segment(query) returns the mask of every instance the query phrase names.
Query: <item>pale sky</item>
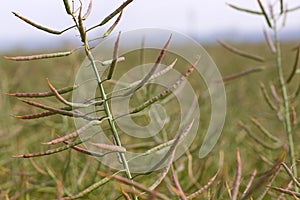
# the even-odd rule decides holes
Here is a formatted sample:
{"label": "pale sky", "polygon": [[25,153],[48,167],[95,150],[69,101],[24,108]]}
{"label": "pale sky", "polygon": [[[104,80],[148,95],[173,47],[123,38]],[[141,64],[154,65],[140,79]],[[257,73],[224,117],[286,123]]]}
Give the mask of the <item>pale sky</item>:
{"label": "pale sky", "polygon": [[[192,33],[198,37],[205,37],[223,32],[232,33],[234,39],[234,34],[260,31],[266,25],[263,18],[239,12],[228,7],[226,2],[245,8],[259,10],[256,0],[190,0],[135,0],[124,10],[123,17],[115,31],[125,31],[150,27],[166,28],[188,34]],[[44,42],[51,41],[56,41],[73,40],[75,32],[71,32],[65,35],[59,36],[53,36],[31,27],[15,17],[11,12],[14,11],[36,22],[52,28],[60,30],[72,24],[72,22],[65,12],[62,0],[58,1],[50,0],[29,0],[23,1],[17,0],[1,1],[0,14],[1,25],[0,36],[0,51],[8,47],[22,47],[29,43],[36,44],[45,45]],[[118,0],[94,0],[93,6],[93,10],[87,22],[87,26],[97,24],[107,15],[120,5],[124,1]],[[299,30],[300,35],[300,10],[288,15],[287,30]],[[300,5],[300,0],[285,0],[289,8],[295,7]],[[95,35],[98,31],[100,35],[105,30],[100,28],[94,31]],[[263,0],[264,3],[276,1],[274,0]],[[89,0],[82,0],[86,5]]]}

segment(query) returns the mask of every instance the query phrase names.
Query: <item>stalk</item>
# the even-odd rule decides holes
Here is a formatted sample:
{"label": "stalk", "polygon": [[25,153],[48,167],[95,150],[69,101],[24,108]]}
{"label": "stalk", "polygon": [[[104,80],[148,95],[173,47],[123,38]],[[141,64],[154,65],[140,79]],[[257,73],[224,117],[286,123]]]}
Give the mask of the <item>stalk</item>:
{"label": "stalk", "polygon": [[[102,96],[103,103],[105,114],[106,114],[109,125],[113,134],[113,135],[116,145],[121,147],[122,145],[116,128],[110,109],[108,103],[106,94],[99,74],[96,65],[95,60],[92,54],[89,49],[89,46],[87,42],[85,42],[85,51],[88,58],[90,62],[94,72],[101,96]],[[132,176],[124,153],[120,152],[118,152],[120,158],[126,174],[128,179],[132,180]],[[136,195],[133,195],[134,200],[138,200],[138,199]]]}
{"label": "stalk", "polygon": [[[81,15],[81,7],[80,8],[78,19],[78,22],[76,19],[74,15],[72,13],[72,17],[79,31],[82,42],[84,43],[85,53],[89,60],[95,75],[100,94],[102,98],[103,102],[104,111],[106,115],[106,117],[109,123],[110,128],[112,132],[115,144],[118,146],[122,147],[122,145],[115,125],[114,120],[109,107],[108,100],[106,93],[102,84],[103,82],[98,72],[95,60],[90,50],[89,44],[86,35],[87,32],[84,27]],[[129,167],[127,160],[125,156],[124,152],[117,152],[118,155],[124,168],[126,175],[129,180],[132,180],[132,176]],[[131,195],[134,200],[138,200],[137,196],[134,194]],[[129,3],[133,0],[128,0],[127,3],[129,2]],[[121,7],[124,5],[126,6],[124,2]],[[114,13],[117,14],[116,10]]]}
{"label": "stalk", "polygon": [[[295,151],[293,137],[293,133],[290,115],[289,105],[289,101],[285,82],[283,74],[282,64],[281,55],[281,50],[280,43],[276,21],[273,16],[273,28],[275,44],[276,52],[276,64],[280,85],[282,98],[283,100],[283,108],[284,126],[286,134],[288,139],[289,153],[290,165],[291,163],[293,173],[295,177],[299,177],[297,175],[296,161],[295,156]],[[294,187],[296,192],[300,191],[299,190],[296,184]]]}

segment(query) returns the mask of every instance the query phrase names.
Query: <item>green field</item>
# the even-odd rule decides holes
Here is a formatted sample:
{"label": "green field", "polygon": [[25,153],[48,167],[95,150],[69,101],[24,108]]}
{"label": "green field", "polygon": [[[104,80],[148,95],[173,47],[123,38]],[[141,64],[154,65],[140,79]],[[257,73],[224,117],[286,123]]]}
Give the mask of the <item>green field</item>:
{"label": "green field", "polygon": [[[85,155],[70,149],[60,153],[42,157],[26,159],[11,157],[16,155],[47,150],[49,146],[42,144],[56,137],[75,130],[73,120],[67,117],[57,116],[32,120],[24,120],[16,119],[10,115],[19,115],[37,112],[39,110],[24,104],[13,97],[6,96],[5,93],[24,92],[49,91],[45,79],[48,78],[58,88],[73,85],[74,77],[78,68],[84,57],[82,53],[76,53],[68,57],[26,62],[20,62],[8,61],[1,58],[0,65],[0,111],[0,199],[54,199],[65,196],[76,194],[102,178],[97,172],[98,171],[113,175],[114,171],[103,165],[93,157]],[[233,44],[246,51],[265,56],[267,62],[261,63],[237,56],[216,45],[210,45],[204,46],[215,62],[224,77],[253,67],[266,66],[265,70],[225,82],[227,99],[227,113],[226,122],[221,136],[217,144],[211,153],[203,159],[198,159],[198,148],[203,138],[199,133],[190,148],[190,152],[184,155],[173,164],[181,186],[185,194],[190,194],[205,186],[220,168],[217,177],[209,187],[204,189],[203,193],[193,199],[231,199],[230,194],[234,184],[237,170],[236,149],[240,150],[242,171],[239,190],[239,197],[243,193],[254,170],[257,170],[252,189],[251,196],[256,200],[266,189],[266,185],[286,188],[292,180],[282,166],[278,172],[273,169],[279,166],[276,161],[285,149],[281,147],[274,149],[277,144],[271,139],[265,135],[251,122],[251,118],[256,118],[270,133],[278,138],[282,144],[287,144],[287,137],[282,124],[278,119],[275,112],[270,108],[264,99],[260,87],[260,83],[264,83],[271,96],[269,85],[272,82],[276,88],[279,88],[276,68],[273,61],[275,57],[269,51],[267,46],[263,44]],[[129,188],[114,179],[81,199],[126,199],[120,188]],[[295,51],[291,51],[295,46],[294,42],[282,44],[284,76],[288,77],[294,63]],[[157,190],[172,199],[178,199],[174,187],[173,188],[170,171]],[[161,170],[147,175],[136,176],[134,180],[146,186],[150,185],[160,176]],[[202,112],[201,121],[204,125],[200,129],[205,129],[209,119],[209,102],[201,101],[199,105]],[[299,159],[299,119],[295,117],[293,126],[296,158]],[[267,144],[270,148],[266,148],[247,134],[239,124],[240,122],[244,123],[259,140]],[[300,78],[298,74],[288,86],[288,91],[291,96],[297,90]],[[276,199],[282,194],[274,190],[268,190],[264,199]],[[295,113],[299,113],[299,95],[292,103]],[[8,52],[4,55],[15,55],[32,54],[28,52]],[[42,101],[50,105],[57,105],[51,97]],[[293,197],[286,194],[281,199],[293,199]],[[288,154],[284,161],[290,166]],[[116,72],[116,76],[122,75],[122,69]],[[188,80],[195,81],[196,77],[191,76]],[[224,156],[222,165],[219,163],[222,156]],[[148,147],[141,147],[141,152]],[[147,199],[156,199],[153,196]],[[277,89],[279,96],[281,91]],[[155,55],[148,58],[153,59]]]}

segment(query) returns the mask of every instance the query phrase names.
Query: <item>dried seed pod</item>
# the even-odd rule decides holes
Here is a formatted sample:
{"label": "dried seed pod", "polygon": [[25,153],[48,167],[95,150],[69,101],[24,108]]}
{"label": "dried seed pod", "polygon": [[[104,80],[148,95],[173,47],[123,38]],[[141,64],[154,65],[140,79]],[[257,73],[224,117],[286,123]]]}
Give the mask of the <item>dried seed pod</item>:
{"label": "dried seed pod", "polygon": [[59,35],[71,29],[76,27],[75,25],[65,29],[61,31],[54,30],[43,26],[36,23],[22,16],[15,12],[12,12],[15,16],[32,26],[36,28],[44,31],[49,33]]}
{"label": "dried seed pod", "polygon": [[263,13],[259,11],[255,11],[247,9],[241,8],[231,4],[227,3],[226,3],[228,6],[236,10],[252,14],[259,15],[263,15]]}
{"label": "dried seed pod", "polygon": [[151,77],[155,72],[157,68],[161,62],[162,59],[165,54],[171,40],[172,36],[173,35],[171,35],[160,52],[159,56],[158,56],[156,61],[155,63],[149,72],[139,83],[139,84],[124,94],[124,96],[126,96],[136,91],[144,85]]}
{"label": "dried seed pod", "polygon": [[19,61],[27,61],[36,60],[45,59],[61,57],[68,56],[72,54],[73,52],[74,51],[69,51],[67,52],[60,52],[54,53],[42,54],[26,56],[15,56],[17,57],[4,56],[4,58],[8,60]]}
{"label": "dried seed pod", "polygon": [[263,6],[261,2],[261,0],[257,0],[258,3],[264,16],[267,23],[270,28],[272,28],[272,25],[268,15]]}
{"label": "dried seed pod", "polygon": [[113,58],[112,62],[110,66],[109,72],[107,78],[109,81],[112,78],[113,74],[114,71],[117,64],[118,55],[118,51],[119,43],[121,32],[119,32],[119,33],[116,40],[113,53]]}
{"label": "dried seed pod", "polygon": [[[42,92],[26,93],[16,93],[6,94],[9,96],[19,97],[34,98],[39,98],[46,97],[55,96],[55,93],[51,92],[53,91],[50,91],[46,92]],[[78,86],[76,85],[72,86],[71,86],[63,88],[56,90],[59,94],[64,94],[72,91],[78,88]]]}
{"label": "dried seed pod", "polygon": [[256,61],[263,62],[266,60],[263,57],[256,55],[240,50],[225,43],[219,40],[218,39],[218,43],[226,49],[235,54],[243,57],[251,59]]}

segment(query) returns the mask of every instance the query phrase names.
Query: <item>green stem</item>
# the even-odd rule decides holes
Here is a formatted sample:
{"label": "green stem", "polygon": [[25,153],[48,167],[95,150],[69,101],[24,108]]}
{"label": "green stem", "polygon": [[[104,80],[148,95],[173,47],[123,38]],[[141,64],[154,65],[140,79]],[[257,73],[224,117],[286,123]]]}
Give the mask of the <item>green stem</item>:
{"label": "green stem", "polygon": [[[289,101],[287,91],[283,74],[282,64],[281,55],[281,50],[278,32],[276,22],[276,20],[274,20],[273,30],[274,32],[274,36],[276,48],[276,62],[280,85],[282,93],[283,105],[283,112],[285,131],[286,133],[288,138],[289,154],[290,159],[290,163],[292,166],[293,173],[296,178],[297,176],[297,170],[295,157],[295,153],[293,137],[293,132],[291,122],[289,106]],[[298,188],[295,184],[295,189],[298,193]]]}
{"label": "green stem", "polygon": [[[94,73],[96,77],[97,82],[103,102],[104,109],[107,116],[108,121],[112,132],[113,134],[114,139],[117,146],[122,146],[113,118],[108,103],[106,94],[102,84],[102,82],[96,66],[95,60],[89,49],[87,42],[85,44],[85,49],[86,55],[87,55],[93,69]],[[132,176],[124,153],[118,152],[120,158],[126,174],[128,179],[132,180]],[[138,199],[136,195],[133,195],[134,200],[136,200]]]}
{"label": "green stem", "polygon": [[[107,96],[103,87],[101,78],[98,72],[95,60],[90,50],[88,42],[86,36],[86,31],[83,26],[82,21],[81,15],[81,11],[80,9],[80,14],[78,18],[78,23],[74,14],[72,14],[72,16],[73,20],[77,27],[80,34],[81,39],[84,44],[85,52],[89,60],[93,70],[96,77],[97,84],[99,88],[100,94],[102,97],[103,104],[104,110],[105,113],[110,127],[113,134],[114,141],[116,145],[122,147],[122,145],[113,119],[108,102]],[[132,176],[124,153],[120,152],[117,153],[121,161],[128,179],[132,180]],[[137,196],[133,194],[132,196],[134,200],[138,200]]]}

